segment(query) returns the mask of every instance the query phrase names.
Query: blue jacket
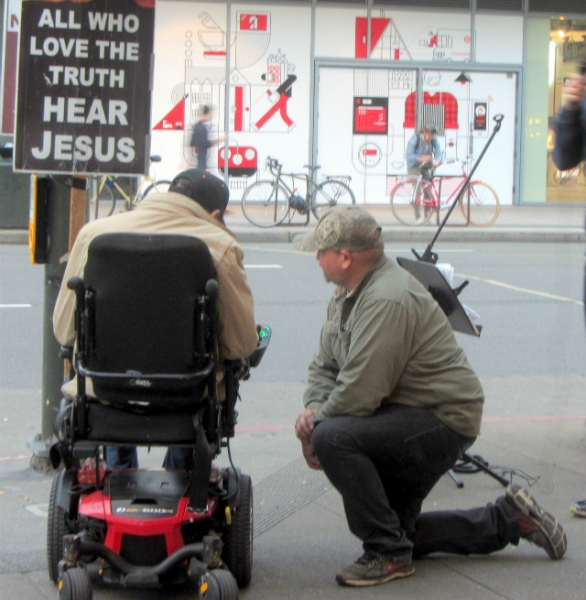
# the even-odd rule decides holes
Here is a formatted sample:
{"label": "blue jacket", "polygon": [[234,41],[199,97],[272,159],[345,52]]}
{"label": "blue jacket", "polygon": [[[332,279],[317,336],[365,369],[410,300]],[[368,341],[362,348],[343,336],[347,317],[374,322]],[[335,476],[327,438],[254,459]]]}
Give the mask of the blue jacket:
{"label": "blue jacket", "polygon": [[583,160],[586,160],[586,97],[582,106],[579,110],[570,110],[564,107],[560,113],[556,116],[555,123],[555,142],[553,156],[554,164],[561,170],[566,170],[575,166]]}
{"label": "blue jacket", "polygon": [[431,140],[431,148],[427,148],[421,134],[417,134],[412,137],[407,146],[406,152],[407,164],[408,168],[410,169],[420,165],[417,160],[418,157],[424,154],[431,154],[434,160],[441,160],[442,156],[442,152],[441,147],[436,137]]}

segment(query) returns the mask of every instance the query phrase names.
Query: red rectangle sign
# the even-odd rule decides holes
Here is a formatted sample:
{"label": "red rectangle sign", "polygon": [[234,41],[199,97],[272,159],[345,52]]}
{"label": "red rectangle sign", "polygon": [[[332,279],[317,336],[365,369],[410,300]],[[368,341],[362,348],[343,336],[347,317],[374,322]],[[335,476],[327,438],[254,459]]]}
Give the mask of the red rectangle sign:
{"label": "red rectangle sign", "polygon": [[363,107],[356,107],[355,124],[355,133],[386,133],[387,129],[386,110],[384,107]]}
{"label": "red rectangle sign", "polygon": [[267,14],[240,14],[239,27],[241,31],[267,31]]}

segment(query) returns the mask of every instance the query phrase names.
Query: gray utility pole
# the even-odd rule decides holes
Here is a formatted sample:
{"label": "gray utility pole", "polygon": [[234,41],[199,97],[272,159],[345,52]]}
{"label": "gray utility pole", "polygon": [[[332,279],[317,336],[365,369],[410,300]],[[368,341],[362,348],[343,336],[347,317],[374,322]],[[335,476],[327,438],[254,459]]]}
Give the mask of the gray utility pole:
{"label": "gray utility pole", "polygon": [[48,176],[47,223],[37,223],[37,227],[47,226],[47,261],[44,266],[45,272],[44,283],[43,337],[42,410],[42,431],[28,444],[32,451],[31,468],[44,472],[50,469],[49,450],[53,440],[55,418],[59,410],[62,396],[60,391],[64,378],[64,363],[59,354],[60,346],[53,334],[53,312],[64,274],[70,248],[80,226],[74,222],[80,218],[75,216],[81,211],[77,209],[81,199],[82,221],[85,217],[85,178],[66,176]]}

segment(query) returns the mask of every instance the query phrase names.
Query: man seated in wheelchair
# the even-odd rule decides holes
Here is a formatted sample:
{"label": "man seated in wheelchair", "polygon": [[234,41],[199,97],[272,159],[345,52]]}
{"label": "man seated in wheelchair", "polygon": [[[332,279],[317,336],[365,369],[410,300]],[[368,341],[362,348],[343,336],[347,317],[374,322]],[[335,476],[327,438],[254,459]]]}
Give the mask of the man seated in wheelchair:
{"label": "man seated in wheelchair", "polygon": [[[94,412],[100,404],[121,408],[115,422],[122,432],[101,432],[113,445],[105,444],[106,464],[111,469],[138,468],[135,443],[144,442],[145,431],[129,432],[123,418],[125,412],[164,413],[170,410],[183,411],[194,397],[218,396],[220,402],[224,399],[225,384],[209,386],[209,376],[220,382],[224,379],[223,361],[246,358],[256,350],[259,337],[254,317],[253,300],[243,265],[243,252],[222,219],[230,196],[224,181],[193,167],[176,176],[167,192],[147,196],[134,210],[88,223],[81,230],[71,251],[54,313],[54,334],[63,347],[77,346],[76,363],[82,363],[83,377],[78,376],[65,383],[62,389],[66,401],[81,395],[88,398]],[[163,467],[170,468],[189,467],[190,449],[176,445],[169,446]],[[212,435],[214,415],[208,410],[202,418],[207,420],[208,439]],[[217,280],[217,300],[206,286],[209,280]],[[106,421],[112,427],[112,417],[95,413],[94,420]],[[84,281],[76,289],[74,276]],[[218,307],[211,309],[205,299]],[[210,360],[217,355],[222,361]],[[167,374],[158,378],[152,374]]]}

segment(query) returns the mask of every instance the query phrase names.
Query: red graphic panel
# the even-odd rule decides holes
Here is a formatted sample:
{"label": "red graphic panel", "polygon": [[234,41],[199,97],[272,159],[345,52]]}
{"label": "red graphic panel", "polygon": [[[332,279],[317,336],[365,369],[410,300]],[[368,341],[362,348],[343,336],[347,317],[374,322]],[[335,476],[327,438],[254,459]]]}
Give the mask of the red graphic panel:
{"label": "red graphic panel", "polygon": [[388,108],[388,98],[370,98],[358,97],[354,99],[354,121],[353,134],[364,134],[364,133],[385,135],[387,132],[388,122],[387,118]]}
{"label": "red graphic panel", "polygon": [[268,31],[268,20],[266,14],[239,14],[239,29],[242,31]]}
{"label": "red graphic panel", "polygon": [[[257,152],[255,148],[247,146],[240,146],[228,145],[228,175],[235,177],[247,177],[255,174],[257,170],[258,158]],[[224,156],[225,150],[223,145],[218,151],[218,170],[223,171],[225,166],[225,161]]]}
{"label": "red graphic panel", "polygon": [[[356,17],[355,42],[355,58],[367,58],[367,17]],[[371,39],[370,50],[373,50],[380,40],[385,30],[391,21],[391,18],[371,18]]]}
{"label": "red graphic panel", "polygon": [[[444,129],[459,129],[458,118],[458,104],[456,98],[451,94],[442,92],[431,94],[423,92],[423,104],[433,104],[444,105],[445,114]],[[405,105],[405,115],[404,128],[415,128],[416,95],[414,91],[406,98]]]}
{"label": "red graphic panel", "polygon": [[184,126],[185,98],[183,98],[172,109],[152,130],[183,130]]}
{"label": "red graphic panel", "polygon": [[234,90],[235,95],[234,116],[234,131],[243,131],[244,115],[243,109],[244,105],[244,90],[243,86],[236,86]]}

